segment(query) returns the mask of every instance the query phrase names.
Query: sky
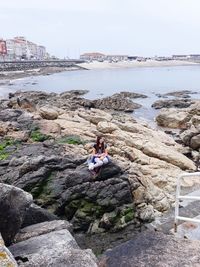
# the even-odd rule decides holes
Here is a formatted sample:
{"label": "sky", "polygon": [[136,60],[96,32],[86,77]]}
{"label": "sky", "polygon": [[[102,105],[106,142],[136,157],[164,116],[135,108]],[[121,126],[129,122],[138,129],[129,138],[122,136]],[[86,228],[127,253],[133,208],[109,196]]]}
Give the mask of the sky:
{"label": "sky", "polygon": [[107,54],[123,54],[143,56],[168,56],[174,54],[193,54],[200,53],[200,18],[199,14],[200,8],[200,0],[90,0],[5,0],[7,1],[0,0],[0,37],[7,39],[16,36],[24,36],[29,40],[38,44],[46,46],[48,52],[52,55],[62,58],[67,57],[74,58],[78,58],[80,54],[87,52],[101,52]]}

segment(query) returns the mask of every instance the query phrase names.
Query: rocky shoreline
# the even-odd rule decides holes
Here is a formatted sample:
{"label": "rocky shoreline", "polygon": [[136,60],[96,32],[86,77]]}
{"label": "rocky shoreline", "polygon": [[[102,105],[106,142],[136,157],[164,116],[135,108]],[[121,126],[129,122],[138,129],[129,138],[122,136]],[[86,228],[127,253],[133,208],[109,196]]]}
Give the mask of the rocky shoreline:
{"label": "rocky shoreline", "polygon": [[[74,90],[60,94],[31,91],[27,92],[18,92],[9,95],[9,99],[0,99],[0,182],[5,194],[10,196],[12,208],[6,213],[5,198],[0,199],[3,208],[0,208],[0,231],[7,246],[16,241],[10,248],[20,266],[41,266],[33,264],[40,258],[39,262],[46,261],[35,252],[29,257],[29,251],[22,253],[21,249],[30,244],[37,246],[38,242],[44,243],[49,238],[49,247],[45,253],[49,251],[52,242],[57,242],[59,236],[63,234],[62,244],[55,248],[57,252],[64,248],[63,242],[69,238],[68,226],[59,226],[59,219],[71,222],[70,228],[77,241],[82,248],[91,248],[98,254],[127,240],[143,229],[145,223],[151,222],[156,217],[169,210],[174,202],[176,180],[177,176],[186,171],[196,171],[199,167],[200,133],[200,100],[192,100],[189,105],[177,108],[168,103],[170,108],[162,109],[156,120],[158,125],[180,130],[175,135],[172,129],[166,133],[162,130],[151,129],[146,123],[137,120],[129,113],[138,107],[131,99],[136,98],[141,98],[146,96],[127,92],[123,92],[100,100],[87,100],[81,96],[87,92]],[[103,135],[108,143],[111,162],[103,168],[96,178],[87,170],[87,159],[97,134]],[[57,223],[53,230],[38,232],[41,226],[35,226],[37,230],[34,236],[27,234],[26,240],[16,236],[17,233],[24,233],[23,227],[32,227],[38,224],[57,219]],[[17,200],[14,193],[11,198],[9,191],[22,189],[29,200],[24,207],[24,213],[19,215],[12,203]],[[74,249],[88,259],[88,265],[68,265],[71,266],[96,266],[97,261],[94,255],[83,251],[74,242],[71,255],[75,257]],[[58,253],[55,264],[62,258],[63,262],[70,262],[68,255]],[[183,186],[189,188],[195,185],[195,179],[185,180]],[[10,210],[17,216],[8,226],[8,220]],[[46,222],[45,229],[52,229],[50,224]],[[106,235],[108,240],[102,243]],[[31,232],[34,228],[30,228],[26,231]],[[18,221],[14,228],[14,220]],[[48,237],[51,232],[52,236]]]}

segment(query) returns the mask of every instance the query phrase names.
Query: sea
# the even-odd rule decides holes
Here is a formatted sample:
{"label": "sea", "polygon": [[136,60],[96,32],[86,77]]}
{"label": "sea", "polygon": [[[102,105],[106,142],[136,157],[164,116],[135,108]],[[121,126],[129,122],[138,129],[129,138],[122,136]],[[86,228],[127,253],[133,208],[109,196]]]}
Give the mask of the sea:
{"label": "sea", "polygon": [[33,76],[12,80],[5,84],[0,84],[0,97],[6,97],[10,91],[11,92],[18,90],[26,91],[29,90],[38,90],[48,92],[54,92],[59,93],[71,90],[90,90],[84,97],[90,99],[102,98],[123,91],[134,92],[147,95],[147,98],[135,99],[132,101],[142,104],[142,108],[135,110],[133,115],[139,118],[149,120],[153,120],[158,112],[158,110],[154,110],[151,106],[155,101],[162,98],[158,97],[158,94],[163,94],[175,91],[187,90],[191,91],[191,98],[200,99],[200,65],[193,65],[191,66],[156,67],[123,68],[109,69],[84,70],[68,71],[42,76]]}

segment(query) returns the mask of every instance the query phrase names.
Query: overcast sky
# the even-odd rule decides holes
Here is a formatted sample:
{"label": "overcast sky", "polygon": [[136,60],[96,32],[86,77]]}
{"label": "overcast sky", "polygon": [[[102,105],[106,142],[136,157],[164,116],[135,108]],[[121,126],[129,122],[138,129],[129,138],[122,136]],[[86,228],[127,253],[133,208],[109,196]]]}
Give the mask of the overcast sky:
{"label": "overcast sky", "polygon": [[200,53],[200,0],[96,0],[0,0],[0,37],[7,38],[11,38],[15,36],[24,36],[29,40],[45,46],[50,53],[60,57],[78,57],[80,53],[96,51],[111,54],[125,54],[146,56],[180,54]]}

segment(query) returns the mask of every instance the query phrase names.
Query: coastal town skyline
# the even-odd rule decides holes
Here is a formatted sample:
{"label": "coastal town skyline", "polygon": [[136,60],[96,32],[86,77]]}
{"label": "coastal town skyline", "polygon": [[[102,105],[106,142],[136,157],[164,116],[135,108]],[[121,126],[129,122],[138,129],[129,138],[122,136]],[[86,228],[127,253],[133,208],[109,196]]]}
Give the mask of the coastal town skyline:
{"label": "coastal town skyline", "polygon": [[15,36],[24,36],[28,39],[44,45],[51,54],[61,58],[67,57],[72,58],[77,58],[82,54],[86,52],[99,52],[109,54],[119,54],[138,55],[146,57],[161,56],[170,56],[174,54],[195,54],[199,53],[199,44],[200,40],[197,34],[200,24],[200,20],[198,12],[200,4],[197,0],[185,0],[181,1],[177,0],[164,1],[154,0],[149,1],[143,0],[139,1],[133,0],[128,0],[124,3],[112,0],[108,1],[104,0],[87,0],[83,2],[79,0],[71,2],[67,2],[63,0],[55,1],[42,1],[37,0],[28,2],[24,0],[9,0],[0,3],[0,23],[5,26],[1,29],[1,38],[9,39]]}
{"label": "coastal town skyline", "polygon": [[[39,60],[60,59],[52,55],[51,55],[46,51],[46,47],[40,44],[37,44],[29,40],[23,36],[18,36],[10,39],[6,39],[0,38],[0,61],[10,61],[33,60]],[[145,57],[140,55],[126,54],[112,54],[97,52],[86,52],[81,54],[76,58],[86,61],[101,61],[99,62],[107,61],[114,62],[131,60],[144,61],[152,59],[159,61],[168,60],[183,60],[200,61],[200,54],[176,54],[168,56],[162,55],[163,56]],[[64,57],[64,59],[69,59],[69,57]]]}

